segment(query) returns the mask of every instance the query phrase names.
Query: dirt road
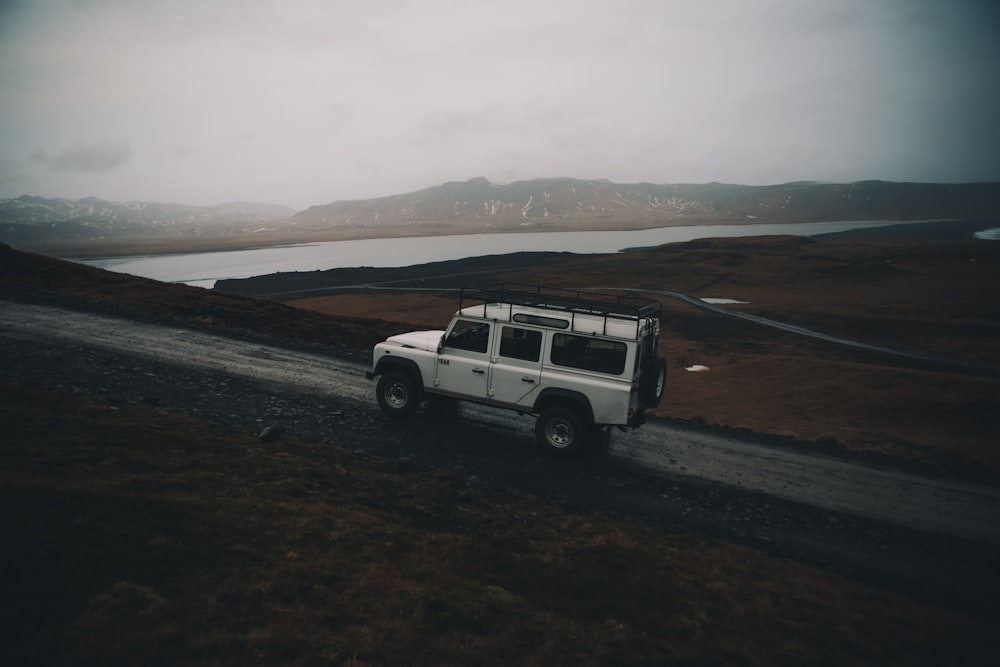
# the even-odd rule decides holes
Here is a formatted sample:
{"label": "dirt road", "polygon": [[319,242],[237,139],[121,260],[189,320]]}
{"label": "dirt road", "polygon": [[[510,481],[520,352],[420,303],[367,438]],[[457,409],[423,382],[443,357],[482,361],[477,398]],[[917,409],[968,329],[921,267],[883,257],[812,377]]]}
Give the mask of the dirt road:
{"label": "dirt road", "polygon": [[[655,421],[633,432],[612,434],[609,456],[679,483],[695,478],[856,517],[891,523],[902,527],[1000,545],[1000,489],[953,479],[938,479],[770,444],[748,436],[728,435]],[[207,333],[36,305],[0,302],[0,338],[8,340],[57,341],[67,345],[92,346],[195,369],[206,369],[328,397],[373,402],[373,384],[364,378],[365,367],[326,356],[221,337]],[[463,408],[467,419],[529,433],[531,419],[489,409]]]}

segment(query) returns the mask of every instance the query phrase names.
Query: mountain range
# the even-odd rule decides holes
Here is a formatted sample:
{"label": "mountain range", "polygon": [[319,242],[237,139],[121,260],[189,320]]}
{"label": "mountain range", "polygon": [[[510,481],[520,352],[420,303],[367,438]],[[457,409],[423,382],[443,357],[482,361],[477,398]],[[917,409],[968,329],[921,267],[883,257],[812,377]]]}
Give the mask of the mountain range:
{"label": "mountain range", "polygon": [[150,202],[113,202],[90,197],[76,200],[23,196],[0,201],[0,240],[13,245],[28,245],[56,241],[76,241],[99,240],[127,237],[191,237],[236,234],[271,228],[286,221],[294,212],[291,208],[279,205],[242,202],[205,206]]}
{"label": "mountain range", "polygon": [[723,184],[619,184],[604,180],[541,178],[499,185],[480,177],[461,182],[449,182],[414,192],[372,199],[336,201],[296,212],[286,206],[240,202],[211,206],[140,202],[117,203],[93,198],[70,200],[24,196],[0,201],[0,242],[30,247],[49,243],[164,238],[198,238],[299,236],[349,232],[357,236],[465,233],[480,231],[615,229],[709,223],[798,222],[829,220],[978,219],[1000,217],[1000,182],[951,184],[908,183],[869,181],[840,184],[798,182],[766,186]]}
{"label": "mountain range", "polygon": [[655,223],[663,226],[693,222],[800,221],[830,220],[968,218],[1000,214],[1000,183],[930,184],[869,181],[841,184],[800,182],[769,186],[756,186],[721,184],[618,184],[605,180],[582,180],[566,178],[535,179],[497,186],[481,177],[462,182],[452,182],[411,193],[367,200],[341,201],[309,208],[292,216],[291,222],[312,227],[351,225],[381,225],[439,221],[496,223],[515,222],[523,226],[544,226],[559,222]]}

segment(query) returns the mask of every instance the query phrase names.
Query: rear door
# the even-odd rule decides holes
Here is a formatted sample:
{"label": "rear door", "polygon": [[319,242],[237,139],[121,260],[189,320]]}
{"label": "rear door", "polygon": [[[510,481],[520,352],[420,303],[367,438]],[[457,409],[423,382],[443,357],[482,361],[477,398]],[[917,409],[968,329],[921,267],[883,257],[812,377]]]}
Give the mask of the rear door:
{"label": "rear door", "polygon": [[539,386],[541,371],[541,353],[545,331],[510,323],[498,323],[490,369],[488,397],[493,401],[509,405],[531,406]]}

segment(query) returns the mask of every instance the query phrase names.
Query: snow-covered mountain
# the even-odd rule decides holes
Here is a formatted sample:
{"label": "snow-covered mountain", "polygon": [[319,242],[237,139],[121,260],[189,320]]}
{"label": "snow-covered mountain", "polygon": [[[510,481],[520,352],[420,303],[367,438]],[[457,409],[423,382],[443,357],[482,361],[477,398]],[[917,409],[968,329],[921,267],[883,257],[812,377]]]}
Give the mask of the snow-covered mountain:
{"label": "snow-covered mountain", "polygon": [[12,199],[0,200],[0,240],[9,243],[31,243],[61,240],[83,240],[138,236],[145,237],[167,237],[211,235],[215,236],[250,231],[263,226],[273,227],[287,220],[295,211],[285,206],[239,202],[209,206],[148,202],[115,202],[92,198],[74,200],[23,196]]}
{"label": "snow-covered mountain", "polygon": [[463,182],[451,182],[415,192],[368,200],[339,201],[312,207],[294,215],[290,221],[302,227],[403,225],[431,222],[454,222],[545,227],[556,222],[661,223],[665,225],[711,221],[791,221],[873,219],[915,219],[992,216],[1000,214],[1000,183],[932,184],[868,181],[845,184],[801,182],[769,186],[755,186],[720,184],[618,184],[605,180],[582,180],[566,178],[533,179],[504,185],[494,184],[482,177]]}
{"label": "snow-covered mountain", "polygon": [[373,199],[341,201],[315,206],[297,213],[284,206],[244,203],[203,206],[142,202],[117,203],[93,198],[70,200],[25,196],[0,201],[0,242],[29,246],[96,240],[239,238],[241,242],[262,231],[271,238],[306,240],[316,236],[347,233],[355,237],[388,234],[428,235],[485,231],[601,229],[614,229],[722,222],[803,222],[824,220],[937,219],[1000,219],[1000,183],[929,184],[868,181],[843,184],[800,182],[766,186],[723,184],[619,184],[604,180],[542,178],[499,185],[480,177],[461,182],[450,182],[414,192]]}

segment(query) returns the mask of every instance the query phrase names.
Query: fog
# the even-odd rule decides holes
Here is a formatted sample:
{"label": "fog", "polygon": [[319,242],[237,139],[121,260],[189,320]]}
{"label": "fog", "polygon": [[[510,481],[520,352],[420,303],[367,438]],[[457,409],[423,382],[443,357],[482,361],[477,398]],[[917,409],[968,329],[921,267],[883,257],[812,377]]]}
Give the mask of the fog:
{"label": "fog", "polygon": [[7,0],[0,7],[0,197],[32,195],[209,204],[241,200],[272,202],[299,209],[336,200],[390,195],[481,175],[498,184],[538,177],[606,178],[614,181],[772,183],[805,180],[844,182],[867,179],[937,182],[1000,180],[1000,4],[987,0],[842,0],[820,3],[795,0],[696,0],[589,2],[562,0],[329,2],[322,0],[144,0]]}

